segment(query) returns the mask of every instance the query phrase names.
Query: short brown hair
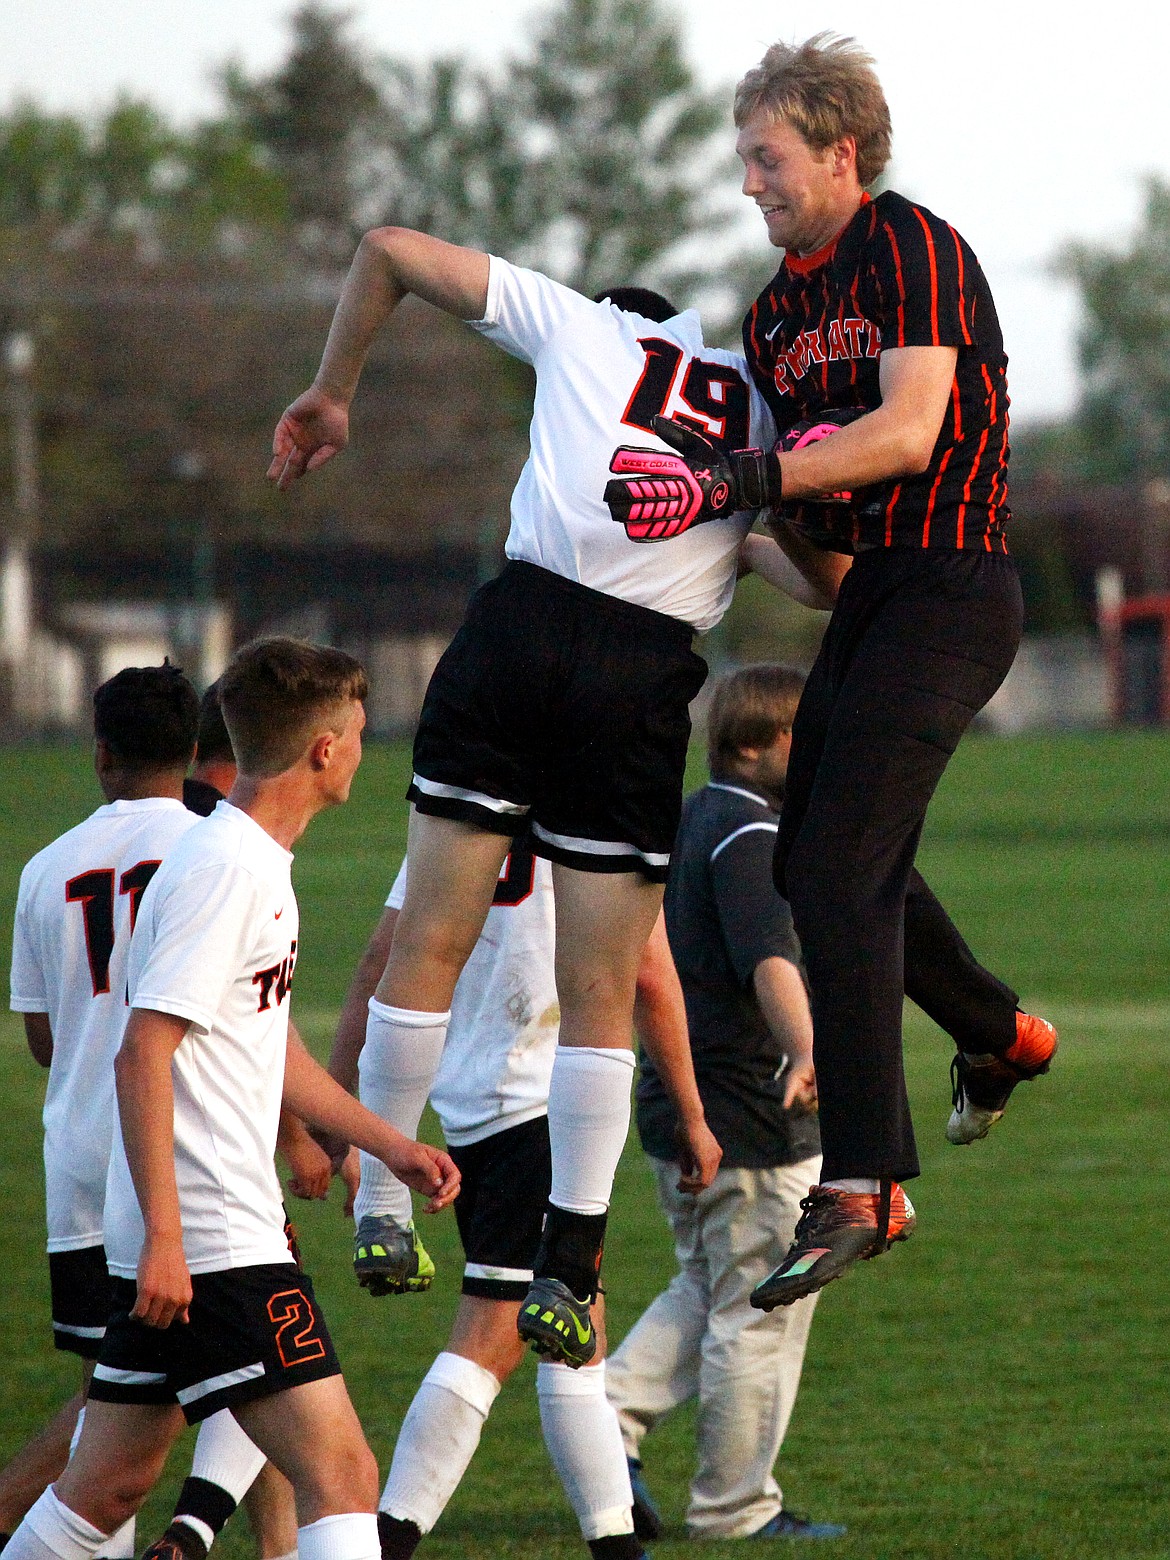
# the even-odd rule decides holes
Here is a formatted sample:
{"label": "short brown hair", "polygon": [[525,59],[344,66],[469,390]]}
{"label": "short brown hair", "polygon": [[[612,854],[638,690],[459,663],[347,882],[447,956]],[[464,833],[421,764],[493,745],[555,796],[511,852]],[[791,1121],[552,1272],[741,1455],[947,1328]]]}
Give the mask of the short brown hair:
{"label": "short brown hair", "polygon": [[717,683],[708,713],[708,760],[711,771],[716,774],[725,769],[746,748],[768,748],[781,731],[790,729],[805,681],[805,675],[793,667],[763,663],[746,666],[726,675]]}
{"label": "short brown hair", "polygon": [[339,649],[287,638],[274,637],[255,641],[240,648],[218,681],[219,700],[240,771],[249,778],[268,778],[285,772],[296,764],[324,723],[344,705],[368,696],[368,680],[359,661]]}
{"label": "short brown hair", "polygon": [[739,129],[760,109],[790,124],[816,152],[822,153],[847,135],[856,141],[858,178],[863,187],[873,183],[887,165],[891,152],[892,130],[888,106],[871,58],[853,38],[838,36],[826,30],[797,45],[774,43],[758,66],[747,72],[735,89],[734,120]]}

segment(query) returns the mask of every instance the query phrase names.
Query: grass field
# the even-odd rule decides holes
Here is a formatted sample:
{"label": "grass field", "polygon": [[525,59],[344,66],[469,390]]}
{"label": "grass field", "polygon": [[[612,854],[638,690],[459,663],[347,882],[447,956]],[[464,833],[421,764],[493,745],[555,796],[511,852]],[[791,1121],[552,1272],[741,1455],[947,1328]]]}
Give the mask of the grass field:
{"label": "grass field", "polygon": [[[1051,1077],[1017,1096],[1009,1121],[986,1143],[955,1151],[941,1140],[949,1104],[946,1042],[923,1018],[908,1014],[907,1060],[925,1173],[914,1189],[920,1232],[909,1244],[826,1291],[814,1326],[804,1383],[779,1470],[788,1505],[850,1525],[849,1538],[815,1548],[843,1560],[1088,1560],[1170,1556],[1170,1299],[1164,1213],[1170,1113],[1170,737],[1141,735],[967,741],[952,766],[932,811],[921,863],[980,955],[1063,1028],[1063,1051]],[[350,970],[402,853],[406,753],[394,747],[370,750],[349,807],[322,817],[299,847],[294,872],[304,921],[294,1009],[313,1043],[324,1045]],[[2,1159],[0,1457],[14,1449],[74,1383],[71,1362],[48,1347],[38,1116],[42,1082],[11,1017],[0,1018],[0,1078],[7,1122]],[[460,1265],[450,1216],[427,1223],[441,1275],[429,1296],[373,1302],[355,1290],[348,1269],[348,1231],[336,1204],[306,1208],[298,1218],[307,1258],[328,1312],[353,1395],[383,1468],[411,1393],[440,1344],[457,1296]],[[499,1399],[472,1470],[422,1554],[557,1560],[586,1553],[540,1443],[531,1362]],[[0,749],[0,956],[6,961],[17,874],[26,857],[96,804],[84,753],[65,749]],[[671,1273],[670,1250],[634,1143],[621,1169],[606,1259],[612,1335],[618,1339]],[[680,1556],[693,1422],[683,1413],[646,1442],[646,1475],[674,1527],[654,1548],[659,1560]],[[184,1469],[181,1449],[142,1519],[144,1539],[162,1524]],[[251,1553],[246,1529],[234,1521],[221,1543],[225,1560]],[[710,1544],[711,1560],[756,1552],[756,1546]]]}

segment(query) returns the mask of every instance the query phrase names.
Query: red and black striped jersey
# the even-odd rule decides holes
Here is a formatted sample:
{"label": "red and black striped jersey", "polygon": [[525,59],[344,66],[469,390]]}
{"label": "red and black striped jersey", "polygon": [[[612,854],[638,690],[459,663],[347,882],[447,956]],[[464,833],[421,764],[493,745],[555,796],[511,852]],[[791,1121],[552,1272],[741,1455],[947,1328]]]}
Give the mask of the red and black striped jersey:
{"label": "red and black striped jersey", "polygon": [[955,346],[959,352],[950,403],[926,471],[892,482],[881,501],[847,511],[853,543],[1006,551],[1008,435],[1008,397],[1002,336],[987,281],[970,247],[948,223],[891,190],[864,203],[831,245],[809,257],[788,256],[745,318],[743,335],[748,363],[781,431],[833,408],[875,409],[880,403],[879,360],[883,349],[913,346]]}

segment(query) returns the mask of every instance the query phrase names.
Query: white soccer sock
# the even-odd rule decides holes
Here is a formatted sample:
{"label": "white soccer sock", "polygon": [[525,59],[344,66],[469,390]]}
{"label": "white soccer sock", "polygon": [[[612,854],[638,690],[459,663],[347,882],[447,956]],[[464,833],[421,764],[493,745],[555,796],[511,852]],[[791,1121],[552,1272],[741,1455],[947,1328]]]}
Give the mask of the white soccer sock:
{"label": "white soccer sock", "polygon": [[257,1477],[266,1460],[265,1456],[248,1436],[228,1409],[222,1409],[200,1423],[192,1460],[191,1477],[204,1479],[224,1489],[238,1505]]}
{"label": "white soccer sock", "polygon": [[[409,1137],[414,1137],[442,1055],[450,1013],[423,1012],[392,1007],[370,998],[365,1044],[359,1057],[359,1097],[362,1104]],[[360,1185],[355,1202],[355,1221],[368,1214],[390,1215],[403,1227],[411,1221],[412,1209],[410,1190],[378,1159],[362,1151]]]}
{"label": "white soccer sock", "polygon": [[825,1181],[821,1184],[826,1188],[839,1190],[846,1193],[880,1194],[881,1186],[880,1180],[867,1178],[840,1178]]}
{"label": "white soccer sock", "polygon": [[607,1212],[617,1165],[629,1130],[631,1085],[635,1061],[633,1050],[557,1045],[550,1083],[548,1116],[552,1163],[551,1202],[556,1206],[577,1213],[596,1215]]}
{"label": "white soccer sock", "polygon": [[380,1543],[378,1535],[376,1514],[352,1513],[327,1516],[298,1529],[298,1554],[301,1560],[380,1560]]}
{"label": "white soccer sock", "polygon": [[537,1372],[537,1388],[541,1422],[545,1443],[586,1541],[633,1532],[632,1499],[628,1469],[617,1413],[605,1395],[605,1362],[574,1370],[560,1363],[540,1362]]}
{"label": "white soccer sock", "polygon": [[478,1446],[482,1428],[501,1385],[493,1373],[467,1358],[445,1351],[437,1356],[409,1407],[397,1439],[390,1470],[379,1505],[379,1509],[400,1520],[413,1522],[424,1535],[431,1530],[460,1482]]}
{"label": "white soccer sock", "polygon": [[[96,1553],[98,1560],[132,1560],[135,1553],[136,1535],[136,1518],[132,1516],[108,1538],[104,1538]],[[79,1442],[85,1419],[86,1409],[84,1403],[80,1409],[70,1443],[69,1456],[72,1456]]]}
{"label": "white soccer sock", "polygon": [[44,1491],[26,1514],[4,1549],[17,1560],[90,1560],[107,1540],[107,1536],[60,1501],[50,1486]]}

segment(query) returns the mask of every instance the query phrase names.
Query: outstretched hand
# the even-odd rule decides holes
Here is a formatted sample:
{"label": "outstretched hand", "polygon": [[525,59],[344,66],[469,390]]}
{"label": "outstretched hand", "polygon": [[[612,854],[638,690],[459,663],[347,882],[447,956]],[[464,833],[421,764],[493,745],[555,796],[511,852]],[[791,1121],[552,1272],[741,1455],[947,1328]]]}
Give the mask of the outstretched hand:
{"label": "outstretched hand", "polygon": [[315,388],[309,388],[288,407],[278,422],[273,439],[273,458],[266,474],[283,492],[307,472],[318,468],[344,449],[348,442],[348,405]]}

